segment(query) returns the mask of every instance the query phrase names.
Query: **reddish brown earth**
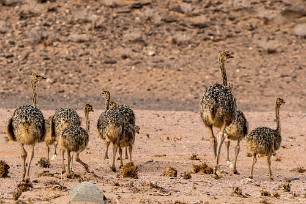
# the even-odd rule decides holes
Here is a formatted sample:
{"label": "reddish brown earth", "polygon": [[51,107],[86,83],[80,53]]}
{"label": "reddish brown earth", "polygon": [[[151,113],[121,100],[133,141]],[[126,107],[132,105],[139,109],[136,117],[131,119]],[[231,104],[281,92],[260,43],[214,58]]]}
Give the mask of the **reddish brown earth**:
{"label": "reddish brown earth", "polygon": [[[56,108],[68,106],[81,110],[85,103],[91,103],[96,111],[92,115],[91,140],[87,150],[81,155],[98,177],[85,173],[80,164],[75,164],[75,172],[81,176],[73,179],[59,176],[61,160],[59,156],[53,160],[49,169],[43,169],[37,163],[40,158],[45,156],[44,144],[37,145],[31,172],[33,188],[20,196],[19,202],[48,203],[62,203],[69,199],[69,192],[79,181],[91,181],[96,183],[111,203],[300,203],[306,203],[306,173],[299,173],[296,168],[306,168],[305,144],[306,102],[306,60],[305,56],[306,40],[306,2],[302,0],[238,1],[167,0],[163,1],[153,0],[140,1],[124,0],[105,0],[97,1],[71,0],[46,2],[34,0],[0,0],[0,108],[0,150],[0,160],[5,160],[10,166],[8,178],[0,178],[0,202],[13,203],[13,192],[21,179],[21,161],[19,144],[12,142],[6,142],[5,123],[18,106],[31,103],[30,74],[34,71],[42,74],[48,78],[46,82],[41,82],[38,87],[38,105],[43,111],[46,118],[53,113]],[[221,75],[218,66],[217,57],[219,50],[227,50],[234,53],[234,59],[230,59],[226,64],[228,79],[233,85],[238,107],[245,112],[251,129],[261,125],[275,127],[274,116],[274,102],[276,97],[283,97],[286,103],[281,110],[283,145],[271,162],[275,179],[269,182],[266,158],[260,158],[255,166],[254,181],[247,181],[252,159],[246,156],[245,140],[242,141],[238,165],[239,175],[231,175],[225,161],[225,152],[223,147],[221,163],[223,178],[216,180],[209,175],[191,173],[191,180],[179,176],[185,172],[193,172],[192,165],[205,162],[212,167],[214,163],[208,133],[199,116],[199,103],[204,90],[210,85],[221,82]],[[135,110],[141,133],[136,137],[134,161],[139,168],[138,179],[120,178],[109,169],[109,161],[103,161],[104,146],[96,130],[96,120],[104,107],[100,92],[105,89],[111,92],[113,100],[130,105]],[[172,166],[178,170],[178,178],[168,178],[161,175],[165,166]],[[201,161],[190,160],[191,154],[197,154]],[[291,186],[289,193],[282,187],[289,182]],[[235,187],[241,188],[242,194],[232,192]],[[235,142],[231,144],[231,158],[233,158]],[[49,175],[39,176],[44,171],[49,171]],[[268,191],[272,195],[264,196],[263,190]]]}

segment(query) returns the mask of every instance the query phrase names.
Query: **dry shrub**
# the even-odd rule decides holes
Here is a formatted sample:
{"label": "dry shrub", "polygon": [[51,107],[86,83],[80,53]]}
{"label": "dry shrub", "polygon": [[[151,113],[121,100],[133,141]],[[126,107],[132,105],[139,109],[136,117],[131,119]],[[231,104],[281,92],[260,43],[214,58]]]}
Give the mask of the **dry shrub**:
{"label": "dry shrub", "polygon": [[173,177],[177,177],[177,170],[175,168],[171,167],[170,168],[169,166],[165,168],[162,175],[164,176]]}
{"label": "dry shrub", "polygon": [[195,153],[194,152],[190,158],[192,160],[200,160],[197,154]]}
{"label": "dry shrub", "polygon": [[43,157],[39,159],[41,160],[38,161],[39,166],[45,168],[49,168],[50,167],[50,163],[47,158]]}
{"label": "dry shrub", "polygon": [[0,162],[0,178],[7,177],[8,175],[10,166],[4,161],[2,159]]}
{"label": "dry shrub", "polygon": [[183,175],[180,176],[184,178],[182,179],[191,179],[192,176],[191,176],[190,172],[184,172]]}
{"label": "dry shrub", "polygon": [[244,194],[242,193],[242,189],[238,187],[233,187],[233,190],[232,195],[239,195],[237,196],[245,198],[249,196],[249,194]]}
{"label": "dry shrub", "polygon": [[261,196],[271,196],[272,194],[266,190],[264,189],[263,189],[259,192],[261,192]]}
{"label": "dry shrub", "polygon": [[280,185],[279,188],[284,190],[286,192],[290,192],[291,190],[291,184],[288,182],[285,183]]}
{"label": "dry shrub", "polygon": [[272,192],[273,197],[278,198],[280,198],[280,194],[278,192],[274,192],[273,194]]}
{"label": "dry shrub", "polygon": [[203,163],[199,165],[193,164],[193,169],[195,173],[197,173],[201,172],[205,174],[213,174],[213,168],[209,167],[204,161]]}
{"label": "dry shrub", "polygon": [[138,176],[138,167],[134,165],[133,161],[126,164],[127,165],[122,166],[120,170],[120,174],[125,178],[125,177],[136,178],[137,180]]}

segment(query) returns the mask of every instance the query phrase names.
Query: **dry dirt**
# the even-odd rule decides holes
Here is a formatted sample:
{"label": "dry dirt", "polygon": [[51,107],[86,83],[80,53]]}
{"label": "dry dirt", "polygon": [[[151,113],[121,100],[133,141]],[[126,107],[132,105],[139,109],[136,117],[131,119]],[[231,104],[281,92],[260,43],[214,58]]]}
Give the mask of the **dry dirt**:
{"label": "dry dirt", "polygon": [[[13,193],[21,179],[21,161],[19,144],[5,141],[5,123],[18,106],[31,103],[30,75],[34,70],[49,78],[38,86],[38,105],[43,111],[46,118],[57,108],[67,106],[80,110],[85,103],[91,103],[96,111],[91,116],[91,140],[87,150],[80,155],[96,174],[87,174],[79,164],[75,164],[76,177],[71,179],[60,175],[61,157],[52,160],[50,168],[45,169],[37,165],[40,158],[46,156],[44,144],[37,144],[31,171],[33,188],[20,196],[19,202],[48,203],[65,203],[69,198],[69,191],[80,181],[90,181],[96,183],[111,203],[306,203],[306,190],[305,157],[306,91],[306,60],[305,56],[306,40],[306,2],[302,0],[221,1],[187,0],[147,0],[143,1],[117,0],[86,1],[82,0],[44,1],[40,0],[0,0],[0,108],[0,160],[5,160],[10,166],[8,178],[0,178],[0,202],[13,203]],[[233,85],[238,107],[245,112],[251,129],[260,125],[275,127],[274,116],[274,102],[276,97],[283,97],[286,103],[281,110],[283,145],[271,162],[275,179],[269,182],[266,158],[260,158],[255,166],[254,180],[247,180],[252,158],[246,157],[245,140],[242,141],[238,165],[239,175],[231,175],[225,161],[225,152],[223,147],[221,163],[223,178],[216,180],[210,175],[193,173],[192,164],[206,163],[212,167],[214,163],[208,133],[199,116],[199,103],[204,90],[210,85],[222,81],[217,61],[217,55],[219,50],[227,50],[234,53],[234,58],[226,63],[228,79]],[[142,129],[137,136],[134,151],[134,162],[139,168],[138,179],[121,178],[110,170],[108,160],[102,160],[105,148],[96,130],[96,120],[104,107],[100,93],[103,89],[110,90],[113,100],[130,105],[136,111],[137,123]],[[177,169],[178,177],[173,179],[161,175],[167,165]],[[191,172],[191,180],[180,176],[185,172]],[[231,158],[233,158],[235,142],[231,144]],[[200,161],[189,159],[194,154],[198,155]]]}

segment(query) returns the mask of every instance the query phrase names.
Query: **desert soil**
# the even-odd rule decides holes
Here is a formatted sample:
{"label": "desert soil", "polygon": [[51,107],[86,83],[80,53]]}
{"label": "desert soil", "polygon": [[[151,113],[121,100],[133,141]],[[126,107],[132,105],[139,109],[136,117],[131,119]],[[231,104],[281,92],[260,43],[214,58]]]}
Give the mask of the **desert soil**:
{"label": "desert soil", "polygon": [[[81,157],[95,174],[87,174],[79,164],[75,163],[75,177],[70,179],[60,174],[61,160],[60,155],[51,161],[51,168],[42,168],[37,164],[39,159],[46,156],[45,145],[41,143],[36,146],[31,170],[32,188],[20,195],[18,202],[49,203],[66,203],[69,199],[69,192],[78,182],[93,181],[104,193],[109,203],[293,203],[306,203],[305,151],[306,97],[306,60],[305,56],[306,40],[306,4],[304,0],[237,1],[167,0],[163,1],[153,0],[106,0],[96,1],[74,0],[57,1],[19,0],[0,0],[0,108],[0,159],[10,164],[9,177],[0,178],[0,203],[14,203],[13,194],[21,180],[22,164],[19,144],[6,140],[6,122],[18,106],[31,103],[31,92],[29,77],[33,71],[43,74],[48,79],[38,85],[38,107],[42,109],[46,119],[57,108],[68,106],[77,109],[82,117],[82,108],[85,103],[91,103],[96,111],[90,115],[91,121],[90,142],[85,152],[81,153]],[[234,85],[234,93],[239,109],[245,113],[251,129],[260,126],[275,127],[274,101],[276,97],[283,97],[287,103],[281,108],[282,133],[283,137],[282,146],[271,161],[275,180],[269,182],[266,158],[261,156],[255,166],[254,180],[248,180],[252,159],[246,156],[245,139],[241,143],[241,149],[238,160],[239,175],[231,175],[225,160],[225,148],[223,147],[221,158],[222,178],[216,180],[209,174],[193,173],[192,165],[205,162],[210,166],[214,165],[213,153],[209,140],[209,133],[199,117],[199,103],[205,88],[222,80],[216,56],[220,50],[228,50],[235,56],[226,63],[228,80]],[[110,161],[103,159],[105,148],[103,141],[98,136],[96,121],[104,106],[100,94],[102,90],[109,90],[113,100],[130,105],[135,111],[140,132],[136,139],[133,159],[139,170],[138,179],[124,178],[110,170]],[[163,171],[168,165],[178,170],[178,176],[173,178],[162,176]],[[184,179],[181,175],[185,172],[191,172],[191,179]],[[231,158],[233,161],[235,142],[231,142]],[[190,160],[194,153],[201,160]]]}

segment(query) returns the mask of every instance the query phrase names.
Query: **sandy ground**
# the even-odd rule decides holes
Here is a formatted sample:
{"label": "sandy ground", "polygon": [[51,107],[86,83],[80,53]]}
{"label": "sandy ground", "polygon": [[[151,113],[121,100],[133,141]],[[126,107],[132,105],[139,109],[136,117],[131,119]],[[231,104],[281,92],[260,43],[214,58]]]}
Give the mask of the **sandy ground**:
{"label": "sandy ground", "polygon": [[[238,170],[241,175],[231,175],[229,168],[226,164],[224,146],[221,158],[221,169],[223,177],[217,180],[208,174],[194,174],[192,165],[206,162],[209,166],[213,166],[214,162],[207,129],[203,126],[198,113],[186,111],[160,111],[136,110],[137,122],[141,128],[141,132],[136,139],[134,151],[134,162],[139,167],[138,179],[122,178],[119,173],[112,172],[110,168],[110,161],[103,159],[105,147],[103,142],[98,136],[95,124],[101,110],[96,110],[90,117],[92,122],[91,127],[90,142],[87,149],[79,156],[89,164],[90,168],[96,175],[86,173],[81,164],[75,163],[75,178],[70,179],[61,174],[61,156],[57,157],[51,161],[51,167],[47,169],[40,167],[37,163],[40,158],[46,156],[45,147],[43,143],[36,145],[31,174],[33,188],[20,196],[19,201],[38,203],[63,203],[69,201],[69,192],[78,182],[87,181],[95,183],[104,193],[109,203],[239,203],[306,203],[306,173],[299,173],[296,168],[301,167],[305,169],[305,130],[306,114],[302,113],[281,112],[283,141],[281,148],[272,160],[272,167],[274,175],[274,181],[269,181],[266,158],[261,156],[255,166],[254,180],[247,180],[250,169],[252,158],[246,156],[245,139],[241,143],[241,150],[238,160]],[[8,178],[1,178],[0,198],[3,203],[13,203],[13,193],[21,179],[21,169],[20,146],[13,142],[5,142],[5,120],[12,114],[12,110],[5,110],[1,109],[1,117],[0,158],[6,161],[10,166]],[[275,127],[274,112],[247,112],[246,116],[249,121],[251,129],[260,125]],[[164,170],[168,165],[178,170],[178,176],[173,178],[162,176]],[[190,172],[192,177],[188,180],[182,177],[183,172]],[[230,155],[233,159],[235,142],[232,142]],[[190,160],[192,154],[196,154],[200,160]],[[43,111],[46,117],[54,111]],[[234,193],[235,188],[241,189],[240,193]],[[289,184],[291,189],[285,188]],[[115,164],[118,168],[119,161]]]}

